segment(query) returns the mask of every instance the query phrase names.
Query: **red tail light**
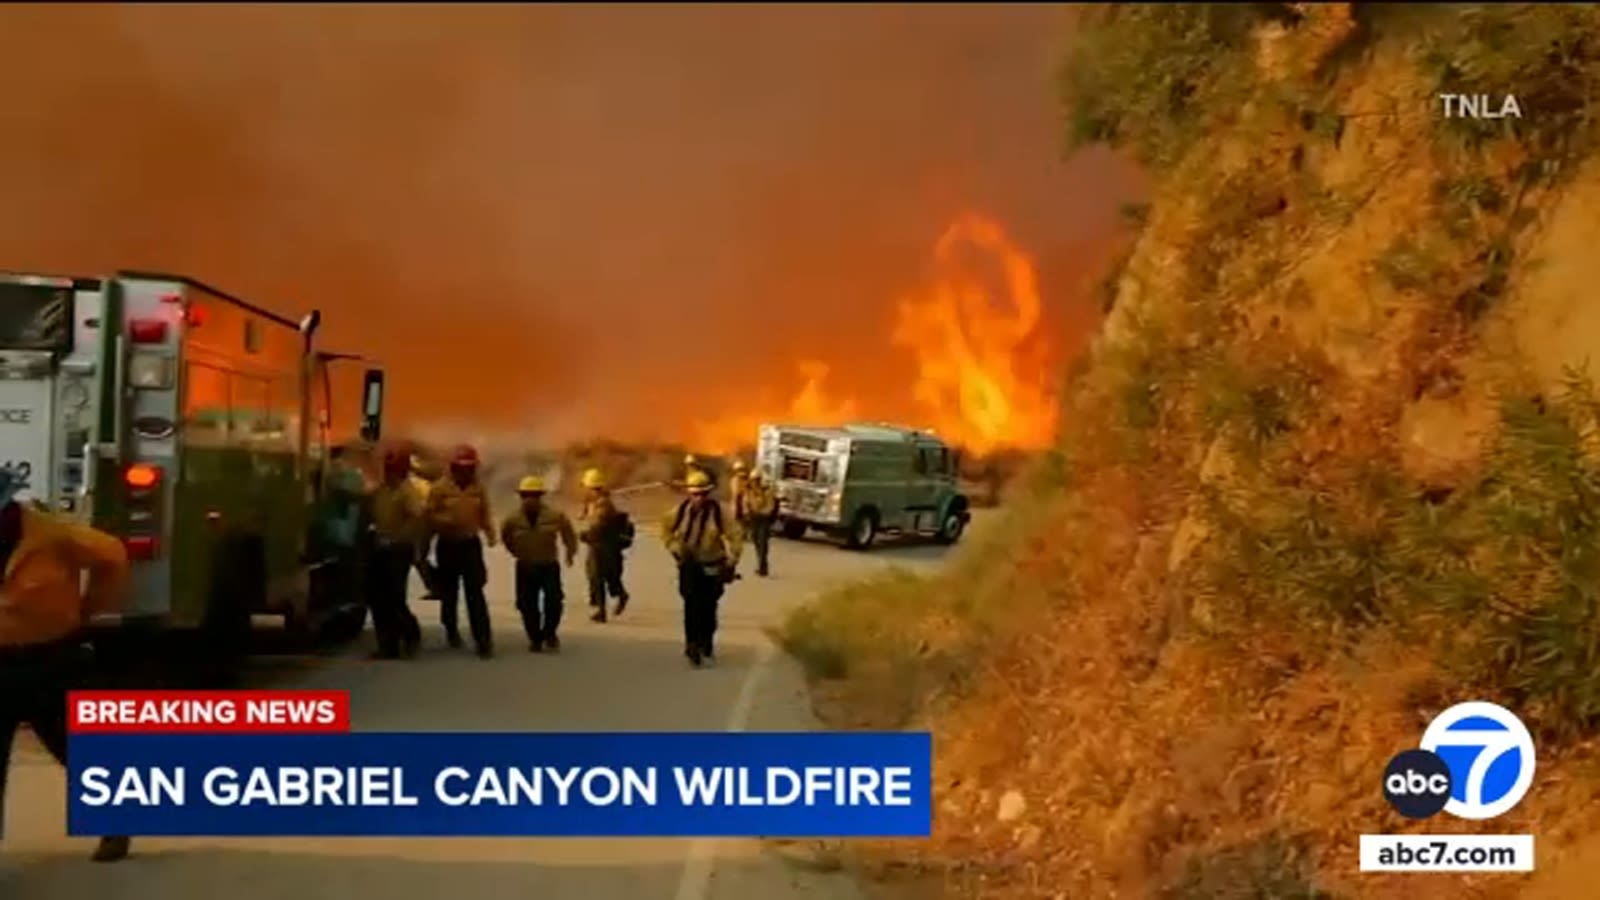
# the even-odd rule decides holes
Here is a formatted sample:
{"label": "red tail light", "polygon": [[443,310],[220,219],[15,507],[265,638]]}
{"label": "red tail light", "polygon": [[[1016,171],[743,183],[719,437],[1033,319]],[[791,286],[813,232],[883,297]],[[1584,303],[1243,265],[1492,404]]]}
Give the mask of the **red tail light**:
{"label": "red tail light", "polygon": [[127,467],[124,471],[123,476],[126,486],[132,491],[145,491],[152,490],[160,484],[162,472],[159,467],[143,463],[135,463]]}
{"label": "red tail light", "polygon": [[140,318],[129,321],[129,336],[132,343],[145,344],[155,344],[164,343],[167,339],[169,327],[167,320],[152,318]]}
{"label": "red tail light", "polygon": [[123,543],[129,559],[133,561],[145,561],[155,559],[159,550],[159,544],[158,539],[152,536],[134,536],[123,538]]}

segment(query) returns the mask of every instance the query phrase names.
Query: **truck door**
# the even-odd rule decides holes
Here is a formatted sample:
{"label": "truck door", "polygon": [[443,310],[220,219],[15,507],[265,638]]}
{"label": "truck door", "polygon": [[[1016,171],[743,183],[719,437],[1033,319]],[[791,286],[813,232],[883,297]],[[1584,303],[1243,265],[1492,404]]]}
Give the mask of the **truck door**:
{"label": "truck door", "polygon": [[16,498],[67,511],[76,511],[82,479],[82,456],[92,428],[94,363],[71,358],[79,326],[78,287],[83,286],[85,313],[101,294],[99,281],[9,275],[0,277],[0,462],[16,471],[24,482]]}
{"label": "truck door", "polygon": [[911,450],[911,472],[908,479],[905,510],[905,529],[912,531],[928,531],[937,527],[939,514],[940,487],[943,462],[940,448],[917,443]]}

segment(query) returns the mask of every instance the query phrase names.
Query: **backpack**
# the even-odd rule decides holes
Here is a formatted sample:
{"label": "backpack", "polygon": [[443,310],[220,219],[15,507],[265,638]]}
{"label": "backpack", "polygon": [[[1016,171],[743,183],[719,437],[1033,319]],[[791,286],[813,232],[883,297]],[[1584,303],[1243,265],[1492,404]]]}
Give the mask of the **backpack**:
{"label": "backpack", "polygon": [[619,549],[625,550],[632,547],[635,536],[635,527],[628,513],[619,511],[616,515],[615,526]]}

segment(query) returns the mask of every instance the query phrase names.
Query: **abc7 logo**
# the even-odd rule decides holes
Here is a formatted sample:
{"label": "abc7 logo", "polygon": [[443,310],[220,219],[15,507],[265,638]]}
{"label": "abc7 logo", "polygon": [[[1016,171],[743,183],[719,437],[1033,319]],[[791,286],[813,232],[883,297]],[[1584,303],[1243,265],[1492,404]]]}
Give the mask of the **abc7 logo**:
{"label": "abc7 logo", "polygon": [[1441,812],[1452,795],[1452,778],[1449,768],[1439,756],[1429,750],[1413,749],[1400,752],[1391,760],[1386,769],[1383,784],[1384,795],[1393,808],[1403,816],[1413,819],[1426,819]]}
{"label": "abc7 logo", "polygon": [[1530,789],[1535,765],[1533,742],[1525,726],[1512,712],[1490,703],[1474,702],[1455,705],[1441,714],[1427,727],[1419,748],[1402,751],[1389,762],[1383,778],[1384,797],[1397,812],[1410,819],[1426,819],[1443,811],[1464,819],[1481,820],[1497,817],[1517,805]]}

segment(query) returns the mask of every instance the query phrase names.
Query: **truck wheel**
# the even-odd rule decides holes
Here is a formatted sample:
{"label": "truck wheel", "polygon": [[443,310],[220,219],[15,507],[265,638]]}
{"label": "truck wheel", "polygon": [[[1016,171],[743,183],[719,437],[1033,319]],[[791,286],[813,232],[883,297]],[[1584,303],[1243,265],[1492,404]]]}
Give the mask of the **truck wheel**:
{"label": "truck wheel", "polygon": [[966,522],[966,517],[962,509],[953,509],[947,512],[934,538],[939,544],[952,545],[958,542],[964,533]]}
{"label": "truck wheel", "polygon": [[784,520],[780,528],[782,536],[791,540],[801,540],[806,534],[808,527],[805,522],[794,520]]}
{"label": "truck wheel", "polygon": [[846,539],[847,547],[856,550],[866,550],[871,547],[877,536],[879,525],[877,512],[869,508],[858,512],[852,524]]}
{"label": "truck wheel", "polygon": [[206,610],[192,650],[199,680],[207,687],[230,687],[238,678],[249,646],[252,610],[260,607],[265,595],[267,577],[264,542],[256,537],[225,538],[213,554],[212,575]]}
{"label": "truck wheel", "polygon": [[283,639],[286,649],[299,652],[311,649],[314,644],[314,636],[311,632],[311,624],[308,617],[290,609],[284,613],[283,622]]}
{"label": "truck wheel", "polygon": [[334,646],[342,646],[353,642],[359,638],[366,628],[368,609],[364,606],[351,606],[342,608],[331,614],[324,626],[322,636],[325,642]]}

